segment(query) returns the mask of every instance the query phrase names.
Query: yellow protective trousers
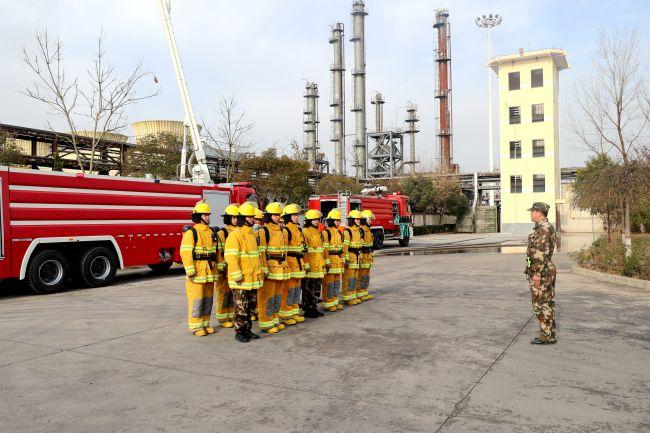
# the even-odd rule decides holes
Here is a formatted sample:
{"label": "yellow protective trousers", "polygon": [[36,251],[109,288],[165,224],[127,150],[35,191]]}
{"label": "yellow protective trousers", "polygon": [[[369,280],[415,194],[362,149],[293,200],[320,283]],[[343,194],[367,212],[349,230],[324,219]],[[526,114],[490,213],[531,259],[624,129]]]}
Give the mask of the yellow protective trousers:
{"label": "yellow protective trousers", "polygon": [[210,318],[213,304],[214,282],[206,283],[193,283],[188,276],[186,280],[186,290],[188,305],[188,328],[192,331],[210,326]]}
{"label": "yellow protective trousers", "polygon": [[370,279],[370,268],[362,268],[359,269],[357,286],[356,295],[357,298],[361,298],[368,295],[368,290]]}
{"label": "yellow protective trousers", "polygon": [[279,318],[289,318],[295,315],[298,315],[300,311],[299,305],[301,292],[301,278],[292,278],[285,281],[282,290],[281,305],[279,313]]}
{"label": "yellow protective trousers", "polygon": [[265,279],[263,287],[257,291],[258,324],[261,329],[269,329],[279,324],[280,322],[279,315],[282,299],[283,286],[287,283],[283,280],[277,280]]}
{"label": "yellow protective trousers", "polygon": [[357,297],[357,287],[359,275],[359,268],[354,268],[349,267],[345,269],[343,274],[342,287],[342,300],[345,302],[349,302],[355,300]]}
{"label": "yellow protective trousers", "polygon": [[217,298],[216,315],[217,320],[221,323],[228,322],[228,321],[232,322],[234,318],[234,310],[233,295],[229,286],[227,277],[227,273],[220,273],[219,278],[216,283]]}
{"label": "yellow protective trousers", "polygon": [[324,308],[329,308],[337,306],[339,303],[339,297],[341,289],[341,274],[337,273],[333,274],[327,273],[323,280],[322,294],[323,304],[322,304]]}

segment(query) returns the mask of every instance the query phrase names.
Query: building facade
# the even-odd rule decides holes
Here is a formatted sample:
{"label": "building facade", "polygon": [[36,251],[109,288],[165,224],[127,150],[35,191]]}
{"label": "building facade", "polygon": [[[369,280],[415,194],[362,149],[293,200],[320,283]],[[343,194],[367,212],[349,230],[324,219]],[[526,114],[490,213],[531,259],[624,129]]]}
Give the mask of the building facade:
{"label": "building facade", "polygon": [[501,196],[501,232],[526,233],[533,227],[528,210],[533,202],[541,201],[550,204],[549,219],[553,224],[557,224],[557,204],[561,202],[559,123],[559,72],[568,68],[565,50],[547,49],[502,56],[492,59],[489,65],[497,75],[499,91],[499,129]]}

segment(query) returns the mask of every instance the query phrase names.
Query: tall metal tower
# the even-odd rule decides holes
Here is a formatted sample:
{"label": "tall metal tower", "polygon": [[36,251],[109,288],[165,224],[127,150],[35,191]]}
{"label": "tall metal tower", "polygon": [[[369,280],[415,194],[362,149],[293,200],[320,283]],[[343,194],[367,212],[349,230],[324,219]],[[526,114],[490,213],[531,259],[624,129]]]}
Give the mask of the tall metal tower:
{"label": "tall metal tower", "polygon": [[440,169],[441,172],[448,172],[456,169],[452,164],[453,153],[452,144],[452,110],[451,106],[452,100],[451,95],[451,52],[449,14],[447,9],[436,9],[436,20],[433,26],[437,31],[437,47],[434,51],[434,55],[437,68],[435,98],[439,101],[436,105],[436,112],[437,130],[436,134],[438,138]]}
{"label": "tall metal tower", "polygon": [[334,144],[335,158],[335,174],[344,175],[346,171],[345,148],[345,83],[344,79],[345,69],[344,46],[344,28],[343,24],[339,22],[335,22],[331,29],[329,43],[333,45],[333,62],[330,67],[332,74],[332,98],[329,105],[332,107],[332,136],[330,141]]}
{"label": "tall metal tower", "polygon": [[406,132],[409,136],[410,151],[409,156],[410,156],[410,160],[403,163],[410,165],[410,174],[415,176],[416,170],[416,164],[420,161],[417,161],[415,153],[415,134],[420,131],[416,128],[416,124],[419,120],[417,112],[417,106],[412,103],[413,102],[408,102],[407,107],[407,118],[405,121],[408,126]]}
{"label": "tall metal tower", "polygon": [[318,170],[317,164],[319,143],[318,142],[318,102],[319,94],[317,84],[313,82],[306,82],[304,94],[305,104],[303,111],[304,117],[304,147],[307,154],[307,158],[310,171],[315,172]]}
{"label": "tall metal tower", "polygon": [[381,93],[377,92],[371,102],[372,105],[375,105],[375,132],[383,132],[383,105],[385,101],[382,96]]}
{"label": "tall metal tower", "polygon": [[365,100],[366,90],[365,35],[365,17],[368,13],[365,8],[364,0],[354,0],[351,13],[352,17],[353,34],[350,41],[354,43],[355,66],[352,72],[354,87],[354,103],[351,111],[355,113],[355,157],[356,179],[364,179],[367,175],[366,111],[366,104]]}

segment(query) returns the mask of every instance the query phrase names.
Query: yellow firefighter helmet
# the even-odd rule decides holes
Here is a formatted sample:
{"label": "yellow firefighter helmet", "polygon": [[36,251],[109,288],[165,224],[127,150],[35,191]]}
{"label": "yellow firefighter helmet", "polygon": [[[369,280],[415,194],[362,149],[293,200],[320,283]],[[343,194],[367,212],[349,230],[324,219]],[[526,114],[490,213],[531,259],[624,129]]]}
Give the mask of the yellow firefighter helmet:
{"label": "yellow firefighter helmet", "polygon": [[202,200],[195,204],[193,211],[194,214],[210,214],[211,212],[210,206],[206,201]]}
{"label": "yellow firefighter helmet", "polygon": [[256,209],[255,212],[255,219],[262,219],[264,218],[264,214],[260,209]]}
{"label": "yellow firefighter helmet", "polygon": [[299,214],[302,210],[300,206],[296,204],[289,204],[283,208],[283,213],[285,215]]}
{"label": "yellow firefighter helmet", "polygon": [[238,215],[240,216],[251,217],[255,217],[256,211],[257,209],[253,204],[249,203],[244,203],[239,207],[238,211]]}
{"label": "yellow firefighter helmet", "polygon": [[313,209],[309,209],[305,214],[305,220],[310,220],[319,219],[322,217],[322,213],[320,211]]}
{"label": "yellow firefighter helmet", "polygon": [[340,220],[341,218],[341,212],[337,209],[335,208],[330,211],[327,216],[328,219],[336,220]]}
{"label": "yellow firefighter helmet", "polygon": [[282,214],[283,210],[282,204],[278,202],[272,202],[267,205],[265,210],[267,214],[275,214],[277,215]]}
{"label": "yellow firefighter helmet", "polygon": [[238,215],[238,211],[239,205],[235,204],[230,204],[230,205],[226,207],[223,215],[221,216],[236,216]]}
{"label": "yellow firefighter helmet", "polygon": [[366,209],[361,212],[363,218],[370,219],[374,219],[375,217],[375,216],[371,210]]}
{"label": "yellow firefighter helmet", "polygon": [[356,210],[356,209],[349,212],[348,218],[359,219],[363,218],[363,217],[362,213],[358,210]]}

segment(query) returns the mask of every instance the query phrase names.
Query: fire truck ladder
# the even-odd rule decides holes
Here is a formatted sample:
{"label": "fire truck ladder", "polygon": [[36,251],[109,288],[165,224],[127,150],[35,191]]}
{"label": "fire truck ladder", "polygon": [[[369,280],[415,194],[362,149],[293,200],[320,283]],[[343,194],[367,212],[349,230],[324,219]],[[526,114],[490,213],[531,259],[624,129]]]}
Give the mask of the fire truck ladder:
{"label": "fire truck ladder", "polygon": [[[203,143],[200,136],[197,122],[191,104],[188,87],[185,78],[172,26],[170,13],[171,9],[171,0],[159,0],[159,5],[167,37],[170,52],[185,111],[186,117],[188,121],[193,148],[193,154],[189,159],[197,161],[189,167],[191,168],[192,181],[199,182],[211,183],[211,178]],[[187,157],[184,146],[181,156],[180,175],[181,180],[191,180],[186,177]]]}

